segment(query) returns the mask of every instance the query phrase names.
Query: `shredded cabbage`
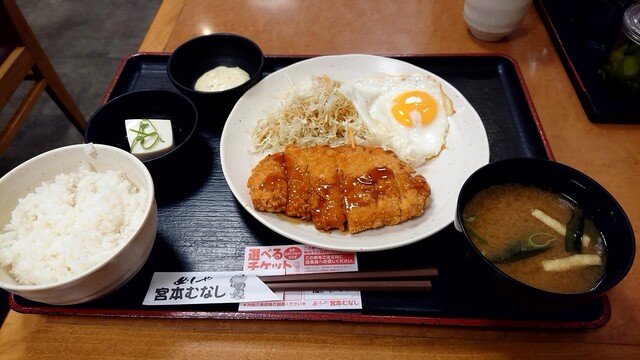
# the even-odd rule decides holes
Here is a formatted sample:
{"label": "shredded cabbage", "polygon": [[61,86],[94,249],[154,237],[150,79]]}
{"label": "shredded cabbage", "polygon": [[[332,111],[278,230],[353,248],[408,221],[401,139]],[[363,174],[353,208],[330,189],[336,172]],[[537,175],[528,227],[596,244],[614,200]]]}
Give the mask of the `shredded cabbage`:
{"label": "shredded cabbage", "polygon": [[254,152],[278,152],[283,150],[285,146],[291,144],[301,146],[328,145],[332,146],[361,144],[370,134],[369,130],[358,114],[352,102],[339,91],[341,83],[326,76],[313,77],[311,82],[293,89],[286,96],[277,110],[259,121],[254,131]]}

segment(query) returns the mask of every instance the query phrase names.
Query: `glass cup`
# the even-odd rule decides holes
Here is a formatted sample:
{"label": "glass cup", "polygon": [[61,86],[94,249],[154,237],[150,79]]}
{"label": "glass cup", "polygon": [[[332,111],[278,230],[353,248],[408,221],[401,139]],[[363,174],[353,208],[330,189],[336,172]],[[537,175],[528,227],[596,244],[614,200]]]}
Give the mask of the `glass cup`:
{"label": "glass cup", "polygon": [[637,99],[640,94],[640,2],[627,8],[622,19],[621,28],[619,35],[609,54],[608,59],[604,66],[598,72],[600,76],[605,82],[606,88],[609,93],[615,97],[633,99]]}
{"label": "glass cup", "polygon": [[486,41],[499,41],[519,28],[523,19],[531,5],[532,0],[465,0],[463,13],[464,19],[470,31],[476,38]]}

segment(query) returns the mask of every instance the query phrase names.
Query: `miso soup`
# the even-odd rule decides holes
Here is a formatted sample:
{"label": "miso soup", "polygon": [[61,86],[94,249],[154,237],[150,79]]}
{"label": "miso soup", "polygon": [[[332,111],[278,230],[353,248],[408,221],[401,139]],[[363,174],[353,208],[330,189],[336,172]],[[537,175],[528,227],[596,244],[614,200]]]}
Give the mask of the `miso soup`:
{"label": "miso soup", "polygon": [[501,270],[510,276],[533,287],[556,293],[577,293],[589,291],[597,285],[603,275],[606,256],[606,248],[604,239],[589,217],[575,204],[561,195],[532,186],[515,183],[509,183],[482,190],[473,197],[464,209],[464,226],[478,249]]}

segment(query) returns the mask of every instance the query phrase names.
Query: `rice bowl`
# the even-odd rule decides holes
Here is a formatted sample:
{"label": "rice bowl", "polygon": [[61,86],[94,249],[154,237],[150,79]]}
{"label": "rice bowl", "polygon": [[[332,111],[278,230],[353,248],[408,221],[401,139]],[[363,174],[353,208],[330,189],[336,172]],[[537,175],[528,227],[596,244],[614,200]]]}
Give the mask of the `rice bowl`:
{"label": "rice bowl", "polygon": [[157,225],[157,212],[152,177],[142,162],[128,152],[107,145],[81,144],[56,149],[35,157],[12,170],[0,180],[0,288],[32,300],[57,305],[82,303],[99,298],[118,288],[136,274],[146,260],[153,246]]}

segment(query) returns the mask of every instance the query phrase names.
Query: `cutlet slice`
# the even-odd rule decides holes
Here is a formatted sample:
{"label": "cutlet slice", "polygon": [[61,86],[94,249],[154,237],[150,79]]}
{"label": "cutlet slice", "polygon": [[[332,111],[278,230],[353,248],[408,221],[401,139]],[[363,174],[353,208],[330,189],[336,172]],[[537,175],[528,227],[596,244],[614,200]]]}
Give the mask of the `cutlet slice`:
{"label": "cutlet slice", "polygon": [[313,223],[318,230],[329,230],[336,229],[345,230],[346,218],[342,208],[339,173],[338,164],[336,156],[337,151],[328,146],[317,146],[306,149],[308,167],[307,165],[307,170],[312,191],[310,195],[309,202],[311,213]]}
{"label": "cutlet slice", "polygon": [[411,218],[421,215],[429,204],[430,188],[426,180],[421,174],[417,174],[415,170],[405,162],[400,160],[394,152],[377,148],[370,148],[369,151],[374,161],[385,164],[385,166],[393,172],[400,195],[400,202],[399,206],[401,213],[396,223],[403,222]]}
{"label": "cutlet slice", "polygon": [[307,148],[295,146],[287,146],[284,151],[284,166],[287,179],[287,190],[285,214],[288,216],[300,218],[304,220],[311,220],[311,209],[309,201],[312,191],[307,172],[308,163],[307,158]]}
{"label": "cutlet slice", "polygon": [[364,155],[374,166],[369,170],[368,174],[375,186],[378,204],[378,215],[381,219],[383,225],[393,225],[402,222],[402,206],[403,196],[398,181],[394,163],[400,161],[392,151],[385,150],[379,147],[363,148]]}
{"label": "cutlet slice", "polygon": [[401,196],[393,173],[384,162],[372,156],[372,151],[385,151],[379,148],[347,147],[340,147],[341,155],[340,168],[342,175],[342,183],[343,206],[347,220],[349,233],[357,233],[369,229],[381,227],[387,225],[396,224],[401,216]]}
{"label": "cutlet slice", "polygon": [[277,153],[265,157],[252,169],[252,173],[247,182],[247,184],[254,208],[259,211],[274,212],[284,212],[287,205],[287,176],[284,165],[284,153]]}

